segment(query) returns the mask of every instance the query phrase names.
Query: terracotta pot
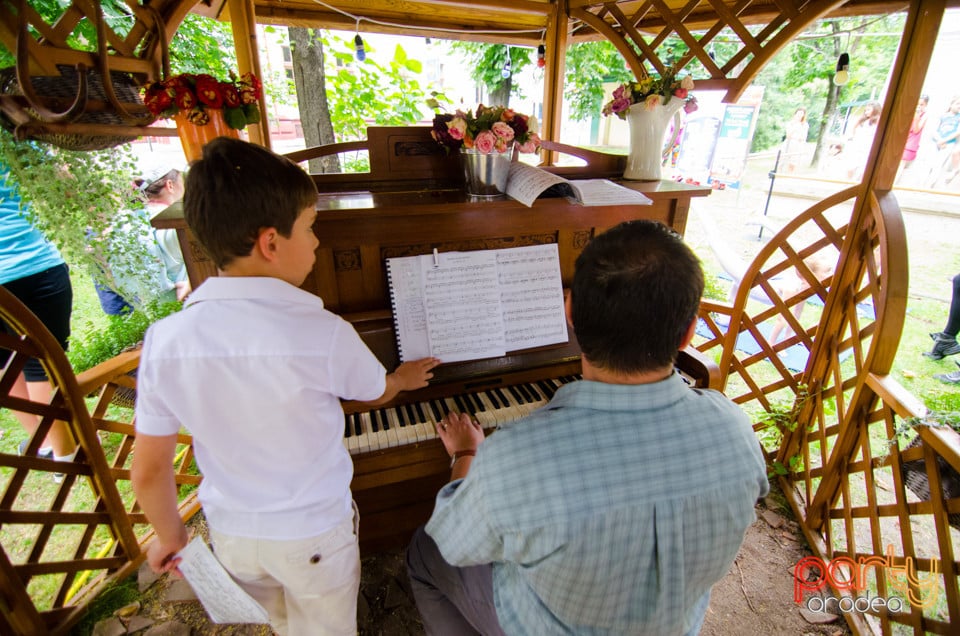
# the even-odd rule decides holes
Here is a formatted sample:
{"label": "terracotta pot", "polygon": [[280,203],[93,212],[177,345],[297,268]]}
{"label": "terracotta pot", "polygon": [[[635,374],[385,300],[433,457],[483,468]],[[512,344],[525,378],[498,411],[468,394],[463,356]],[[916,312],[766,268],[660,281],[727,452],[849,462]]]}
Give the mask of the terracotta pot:
{"label": "terracotta pot", "polygon": [[224,120],[222,109],[206,109],[210,119],[206,125],[199,126],[188,121],[185,112],[176,113],[173,118],[177,125],[177,129],[186,158],[188,162],[201,158],[203,145],[220,136],[225,136],[240,139],[240,131],[229,127]]}

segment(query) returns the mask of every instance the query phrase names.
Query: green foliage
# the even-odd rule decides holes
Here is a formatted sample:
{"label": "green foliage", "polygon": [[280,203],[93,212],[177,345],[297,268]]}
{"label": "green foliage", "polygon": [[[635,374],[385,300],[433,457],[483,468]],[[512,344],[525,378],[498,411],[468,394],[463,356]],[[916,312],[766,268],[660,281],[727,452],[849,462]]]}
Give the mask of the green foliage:
{"label": "green foliage", "polygon": [[363,62],[355,60],[353,42],[324,32],[323,39],[324,49],[330,53],[326,57],[326,85],[330,119],[336,123],[338,140],[342,141],[366,138],[367,125],[410,125],[422,120],[424,116],[420,106],[426,102],[427,87],[422,86],[418,78],[422,70],[422,63],[409,57],[398,43],[393,56],[386,65],[380,65],[372,48]]}
{"label": "green foliage", "polygon": [[620,84],[634,79],[621,54],[609,41],[575,43],[568,48],[565,63],[566,67],[565,82],[567,88],[565,96],[569,104],[571,120],[586,121],[598,115],[605,99],[604,83],[612,83]]}
{"label": "green foliage", "polygon": [[[508,98],[513,95],[523,98],[521,88],[512,81],[512,77],[529,65],[534,57],[534,49],[517,46],[509,46],[502,44],[490,44],[478,42],[456,41],[450,44],[451,51],[460,54],[471,69],[471,78],[486,87],[489,94],[508,92],[502,103],[489,105],[498,105],[509,106]],[[503,75],[504,68],[509,59],[511,73],[506,79]]]}
{"label": "green foliage", "polygon": [[705,283],[703,296],[704,298],[723,301],[727,299],[728,293],[724,286],[716,275],[705,271],[704,274],[704,283]]}
{"label": "green foliage", "polygon": [[238,67],[230,23],[215,20],[195,14],[189,13],[176,31],[170,46],[170,62],[172,74],[187,73],[206,73],[218,78],[227,78],[231,69]]}
{"label": "green foliage", "polygon": [[786,124],[798,106],[806,106],[812,142],[817,135],[822,117],[827,129],[838,114],[835,110],[824,113],[839,53],[847,52],[851,55],[850,82],[839,89],[839,106],[875,98],[883,93],[903,28],[905,13],[895,13],[880,18],[868,16],[832,19],[817,22],[767,63],[753,83],[766,88],[751,151],[755,152],[776,147],[782,140]]}
{"label": "green foliage", "polygon": [[103,591],[89,604],[83,617],[80,621],[70,632],[76,636],[85,636],[92,634],[96,623],[112,616],[115,611],[139,600],[140,596],[136,576],[131,576],[109,586]]}
{"label": "green foliage", "polygon": [[146,330],[153,322],[178,311],[182,305],[177,301],[170,302],[152,302],[130,314],[114,316],[108,316],[108,324],[106,328],[97,329],[90,322],[80,335],[71,336],[67,356],[75,372],[79,373],[114,357],[123,351],[141,342]]}
{"label": "green foliage", "polygon": [[0,162],[8,167],[32,224],[56,245],[67,262],[84,268],[91,277],[118,291],[135,303],[149,301],[151,293],[160,293],[155,278],[161,266],[145,247],[150,239],[150,228],[143,212],[143,200],[131,187],[136,162],[128,145],[101,151],[71,151],[51,148],[38,143],[17,141],[3,129],[0,133]]}
{"label": "green foliage", "polygon": [[939,411],[931,410],[922,416],[907,418],[900,418],[894,430],[894,434],[890,441],[892,445],[899,439],[905,440],[912,437],[913,430],[919,427],[924,427],[942,429],[950,429],[960,434],[960,411]]}

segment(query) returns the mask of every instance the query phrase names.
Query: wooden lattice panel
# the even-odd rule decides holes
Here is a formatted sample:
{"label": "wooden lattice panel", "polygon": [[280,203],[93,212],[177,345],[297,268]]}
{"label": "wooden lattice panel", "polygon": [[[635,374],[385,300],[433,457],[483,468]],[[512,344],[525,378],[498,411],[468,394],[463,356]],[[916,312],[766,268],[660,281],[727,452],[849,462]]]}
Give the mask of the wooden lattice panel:
{"label": "wooden lattice panel", "polygon": [[[662,75],[670,68],[692,72],[700,89],[724,89],[728,91],[724,101],[735,101],[762,67],[797,34],[841,3],[798,0],[761,1],[743,0],[735,2],[689,0],[685,2],[647,0],[629,2],[570,2],[569,14],[573,21],[570,39],[576,41],[595,31],[615,45],[637,78],[642,79],[651,74]],[[721,39],[724,46],[715,46]]]}
{"label": "wooden lattice panel", "polygon": [[[801,519],[808,540],[825,563],[848,558],[856,564],[873,563],[882,567],[856,568],[861,578],[856,589],[833,589],[833,596],[883,598],[884,602],[858,614],[847,615],[863,633],[905,633],[894,624],[906,625],[912,633],[954,634],[960,617],[960,564],[955,560],[960,538],[960,436],[950,430],[922,428],[912,442],[891,443],[903,418],[922,416],[926,409],[890,377],[868,374],[852,402],[864,408],[861,418],[852,418],[843,428],[822,468],[814,468],[783,479],[784,490]],[[855,571],[846,566],[834,578],[847,578],[851,588]],[[810,439],[811,443],[823,443],[819,433]]]}
{"label": "wooden lattice panel", "polygon": [[[832,292],[839,259],[847,235],[851,200],[856,194],[856,189],[849,189],[823,200],[797,216],[767,242],[751,263],[736,289],[732,304],[706,300],[701,304],[699,333],[706,338],[696,344],[701,352],[713,352],[723,373],[726,393],[734,401],[755,412],[791,408],[798,395],[806,391],[803,373],[812,354],[823,309]],[[876,287],[871,277],[876,275],[878,267],[870,267],[857,286],[847,331],[835,344],[841,386],[856,377],[862,368],[863,352],[872,339]],[[862,256],[869,262],[875,257],[871,252]],[[757,423],[758,431],[767,424]]]}
{"label": "wooden lattice panel", "polygon": [[[0,604],[0,633],[38,634],[63,633],[79,618],[85,604],[110,580],[128,575],[141,559],[141,544],[151,536],[130,488],[129,471],[134,434],[132,402],[139,351],[128,352],[75,377],[60,346],[37,318],[6,290],[0,287],[0,319],[12,326],[18,335],[0,334],[0,347],[12,353],[0,376],[0,407],[38,416],[39,429],[28,441],[24,454],[0,453],[0,591],[6,603]],[[11,394],[15,381],[29,357],[40,359],[54,388],[51,403],[42,403]],[[44,437],[55,420],[63,421],[80,447],[74,462],[59,462],[36,455]],[[198,508],[193,491],[200,479],[194,468],[188,437],[184,436],[177,464],[177,483],[182,485],[181,515],[188,519]],[[118,391],[125,394],[126,405],[118,407]]]}

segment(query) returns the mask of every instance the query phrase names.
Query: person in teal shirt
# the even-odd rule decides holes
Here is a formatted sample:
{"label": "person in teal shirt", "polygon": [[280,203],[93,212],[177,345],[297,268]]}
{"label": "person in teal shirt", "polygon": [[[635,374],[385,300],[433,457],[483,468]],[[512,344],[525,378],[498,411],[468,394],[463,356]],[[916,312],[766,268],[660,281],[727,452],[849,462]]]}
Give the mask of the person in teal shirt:
{"label": "person in teal shirt", "polygon": [[[67,266],[57,250],[30,222],[26,216],[19,196],[18,185],[14,182],[7,166],[0,164],[0,284],[28,307],[43,323],[66,351],[68,344],[73,295]],[[10,391],[11,395],[37,402],[50,403],[51,386],[44,369],[38,360],[30,359]],[[63,421],[57,421],[52,426],[39,451],[39,455],[61,461],[72,461],[76,453],[77,445]],[[38,416],[15,411],[16,416],[26,431],[32,436],[39,426]],[[10,356],[10,351],[0,349],[0,365],[5,366]],[[10,326],[0,320],[0,325],[7,333],[14,333]],[[28,439],[20,443],[21,453],[26,448]]]}

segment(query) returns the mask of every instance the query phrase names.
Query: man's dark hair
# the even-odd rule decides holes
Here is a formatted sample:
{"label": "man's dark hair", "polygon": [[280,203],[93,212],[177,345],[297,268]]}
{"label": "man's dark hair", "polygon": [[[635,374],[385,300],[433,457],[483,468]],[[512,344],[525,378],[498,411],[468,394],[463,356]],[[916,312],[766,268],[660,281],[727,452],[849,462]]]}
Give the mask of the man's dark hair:
{"label": "man's dark hair", "polygon": [[315,204],[317,196],[316,186],[310,176],[294,163],[260,146],[232,138],[220,137],[204,145],[202,158],[190,165],[185,182],[184,207],[185,220],[218,268],[223,268],[236,258],[250,255],[260,230],[273,226],[283,237],[289,237],[298,215],[304,208]]}
{"label": "man's dark hair", "polygon": [[591,364],[610,371],[629,373],[656,370],[674,362],[683,337],[697,313],[704,286],[703,274],[698,258],[676,233],[658,222],[640,220],[623,223],[594,238],[577,259],[571,292],[572,322],[581,350]]}

